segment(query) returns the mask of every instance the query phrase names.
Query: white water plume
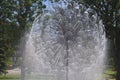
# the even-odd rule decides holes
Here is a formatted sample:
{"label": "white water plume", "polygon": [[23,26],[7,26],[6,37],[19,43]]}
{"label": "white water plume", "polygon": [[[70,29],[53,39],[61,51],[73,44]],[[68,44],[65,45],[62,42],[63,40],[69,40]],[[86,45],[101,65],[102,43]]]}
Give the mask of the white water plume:
{"label": "white water plume", "polygon": [[[92,13],[89,13],[89,10],[84,7],[83,5],[73,2],[64,2],[65,1],[58,3],[60,2],[50,3],[52,4],[51,9],[46,9],[40,16],[36,18],[31,29],[28,40],[26,46],[24,61],[25,76],[25,80],[104,80],[104,78],[102,77],[105,65],[104,63],[106,55],[105,47],[106,45],[106,41],[104,31],[103,32],[104,27],[101,20],[99,20],[97,15]],[[62,3],[63,5],[66,4],[66,6],[62,7],[61,4]]]}

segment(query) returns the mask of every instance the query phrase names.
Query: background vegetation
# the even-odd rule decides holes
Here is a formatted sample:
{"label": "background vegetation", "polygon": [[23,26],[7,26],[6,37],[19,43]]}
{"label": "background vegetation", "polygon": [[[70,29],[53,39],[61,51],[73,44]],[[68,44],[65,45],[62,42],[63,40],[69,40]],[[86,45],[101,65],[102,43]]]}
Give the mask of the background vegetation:
{"label": "background vegetation", "polygon": [[[22,46],[19,46],[19,44],[21,40],[21,38],[24,34],[26,30],[28,30],[32,23],[35,17],[41,13],[42,13],[42,9],[46,7],[42,4],[42,0],[1,0],[0,5],[0,74],[7,74],[6,70],[9,69],[19,66],[18,62],[20,61],[18,57],[21,57],[23,52],[21,51],[18,52],[18,49]],[[75,1],[83,4],[87,7],[93,9],[100,17],[103,21],[103,23],[105,26],[105,28],[106,36],[110,44],[109,45],[109,52],[108,50],[109,58],[110,70],[109,69],[106,73],[116,78],[116,80],[120,80],[120,0],[75,0]],[[55,0],[58,1],[60,0]],[[109,71],[111,71],[112,69],[112,72]],[[1,80],[1,76],[0,78]]]}
{"label": "background vegetation", "polygon": [[[35,17],[42,12],[42,8],[44,7],[42,4],[41,0],[36,0],[38,1],[34,0],[1,0],[0,5],[0,74],[5,73],[7,72],[5,70],[9,67],[11,63],[12,67],[18,66],[17,61],[18,63],[18,57],[22,55],[22,52],[17,52],[20,47],[17,45],[20,43],[21,37],[22,36],[24,35],[25,30],[27,30],[31,25]],[[11,62],[12,60],[13,62],[13,63]]]}

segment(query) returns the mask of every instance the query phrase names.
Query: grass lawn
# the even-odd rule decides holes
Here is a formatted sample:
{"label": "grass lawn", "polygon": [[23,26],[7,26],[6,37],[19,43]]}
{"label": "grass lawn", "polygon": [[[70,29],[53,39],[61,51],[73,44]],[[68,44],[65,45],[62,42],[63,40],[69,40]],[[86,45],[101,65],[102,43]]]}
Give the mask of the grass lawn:
{"label": "grass lawn", "polygon": [[115,78],[116,72],[114,71],[106,71],[105,75],[107,75],[105,77]]}
{"label": "grass lawn", "polygon": [[20,80],[20,76],[18,75],[5,75],[7,76],[0,75],[0,80]]}
{"label": "grass lawn", "polygon": [[[15,75],[9,74],[5,75],[7,76],[1,75],[0,76],[0,80],[20,80],[20,75],[17,75],[13,74]],[[116,73],[117,72],[110,69],[109,69],[107,70],[106,71],[104,75],[108,80],[116,80],[114,78]],[[43,75],[42,77],[44,77]],[[36,76],[36,78],[37,78],[37,77]]]}
{"label": "grass lawn", "polygon": [[[0,80],[20,80],[20,76],[18,75],[8,75],[4,76],[0,75]],[[114,79],[108,79],[111,80],[116,80]]]}
{"label": "grass lawn", "polygon": [[104,74],[104,77],[110,80],[115,80],[116,71],[115,71],[111,69],[107,69]]}

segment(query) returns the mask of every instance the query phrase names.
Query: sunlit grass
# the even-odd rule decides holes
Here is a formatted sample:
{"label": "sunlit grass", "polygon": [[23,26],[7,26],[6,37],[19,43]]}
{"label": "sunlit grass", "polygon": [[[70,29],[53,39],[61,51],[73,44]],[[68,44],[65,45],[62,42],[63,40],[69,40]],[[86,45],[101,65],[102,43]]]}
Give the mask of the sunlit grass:
{"label": "sunlit grass", "polygon": [[0,75],[0,80],[20,80],[20,75],[9,75],[3,76],[5,75]]}
{"label": "sunlit grass", "polygon": [[109,68],[109,69],[106,70],[104,74],[104,77],[108,79],[109,80],[115,80],[116,71]]}

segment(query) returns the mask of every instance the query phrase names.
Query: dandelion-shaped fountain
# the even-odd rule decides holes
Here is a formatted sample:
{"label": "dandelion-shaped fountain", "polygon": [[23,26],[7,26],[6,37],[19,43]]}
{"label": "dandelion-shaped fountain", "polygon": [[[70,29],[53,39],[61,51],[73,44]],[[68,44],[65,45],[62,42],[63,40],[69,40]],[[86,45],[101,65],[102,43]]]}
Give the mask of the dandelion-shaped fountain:
{"label": "dandelion-shaped fountain", "polygon": [[105,56],[105,47],[106,41],[103,29],[104,27],[101,20],[98,20],[98,16],[95,14],[89,13],[89,9],[85,8],[83,5],[73,2],[66,2],[63,1],[59,2],[53,2],[50,10],[44,10],[43,14],[36,18],[34,22],[29,35],[28,40],[26,44],[26,48],[24,58],[24,64],[25,80],[103,80],[102,73],[103,75]]}

